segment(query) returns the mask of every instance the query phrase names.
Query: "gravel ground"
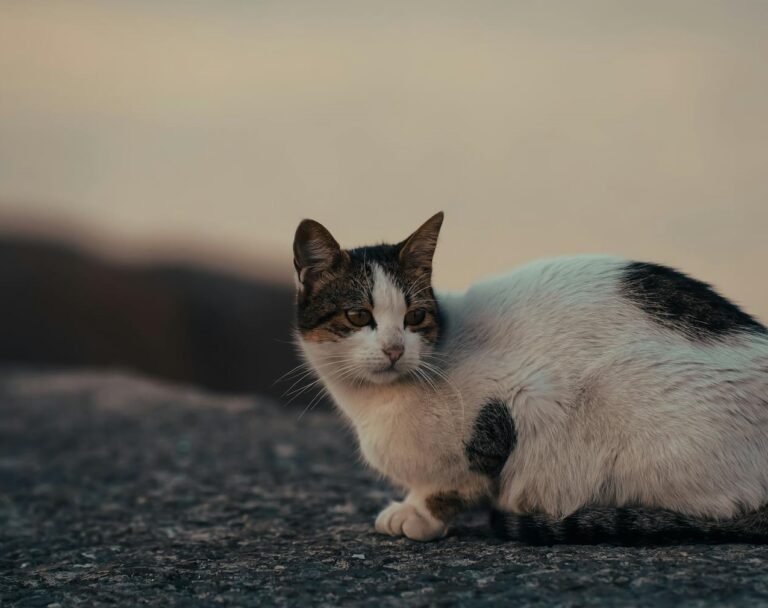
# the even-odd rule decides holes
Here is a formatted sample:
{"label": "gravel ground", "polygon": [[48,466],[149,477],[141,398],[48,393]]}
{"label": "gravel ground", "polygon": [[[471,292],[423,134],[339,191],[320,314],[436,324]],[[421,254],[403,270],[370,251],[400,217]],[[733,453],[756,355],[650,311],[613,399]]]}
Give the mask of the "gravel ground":
{"label": "gravel ground", "polygon": [[604,545],[536,547],[494,540],[481,513],[466,517],[450,537],[438,543],[422,544],[375,535],[371,523],[390,492],[357,461],[355,446],[332,412],[311,412],[299,418],[300,411],[256,398],[221,398],[124,375],[73,373],[5,373],[0,384],[0,606],[202,605],[264,606],[343,605],[402,606],[442,605],[645,606],[768,605],[767,549],[762,545],[696,545],[632,548]]}

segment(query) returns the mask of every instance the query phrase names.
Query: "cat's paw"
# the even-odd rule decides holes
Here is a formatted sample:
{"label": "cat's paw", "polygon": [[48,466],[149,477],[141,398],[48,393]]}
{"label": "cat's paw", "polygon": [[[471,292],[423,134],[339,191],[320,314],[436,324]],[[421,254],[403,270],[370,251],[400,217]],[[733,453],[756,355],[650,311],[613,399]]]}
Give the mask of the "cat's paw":
{"label": "cat's paw", "polygon": [[378,533],[394,536],[404,536],[415,541],[429,541],[445,537],[448,528],[446,524],[426,514],[419,512],[412,504],[401,502],[393,502],[379,514],[375,522],[375,528]]}

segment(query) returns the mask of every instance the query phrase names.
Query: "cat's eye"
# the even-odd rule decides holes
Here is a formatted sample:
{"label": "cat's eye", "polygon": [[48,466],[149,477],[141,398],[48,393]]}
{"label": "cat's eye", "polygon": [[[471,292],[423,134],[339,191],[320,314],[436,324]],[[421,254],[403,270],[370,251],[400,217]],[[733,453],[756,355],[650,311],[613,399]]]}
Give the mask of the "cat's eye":
{"label": "cat's eye", "polygon": [[358,327],[363,327],[370,324],[372,320],[372,316],[369,310],[361,308],[354,309],[350,309],[346,311],[346,316],[350,323]]}
{"label": "cat's eye", "polygon": [[413,326],[421,324],[424,320],[427,312],[423,309],[414,309],[407,312],[404,319],[405,325],[409,326]]}

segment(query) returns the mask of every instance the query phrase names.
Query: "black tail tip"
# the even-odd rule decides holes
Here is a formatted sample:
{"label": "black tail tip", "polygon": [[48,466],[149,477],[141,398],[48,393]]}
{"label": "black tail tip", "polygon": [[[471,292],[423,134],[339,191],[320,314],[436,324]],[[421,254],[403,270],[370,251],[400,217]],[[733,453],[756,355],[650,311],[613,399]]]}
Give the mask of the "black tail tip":
{"label": "black tail tip", "polygon": [[514,541],[535,546],[601,544],[624,546],[661,546],[679,544],[710,544],[733,543],[766,544],[768,540],[768,527],[765,509],[734,520],[721,522],[709,520],[701,520],[669,511],[636,509],[623,507],[614,509],[604,508],[587,508],[561,520],[553,519],[541,514],[519,515],[493,509],[490,514],[490,526],[496,537],[505,541]]}
{"label": "black tail tip", "polygon": [[502,511],[493,508],[490,512],[489,522],[491,530],[496,537],[502,540],[514,540],[514,535],[510,534],[510,530],[509,528],[511,515]]}
{"label": "black tail tip", "polygon": [[560,526],[548,520],[544,521],[543,518],[531,515],[517,515],[495,509],[490,511],[490,526],[495,536],[501,540],[508,541],[515,541],[534,546],[550,546],[563,541]]}

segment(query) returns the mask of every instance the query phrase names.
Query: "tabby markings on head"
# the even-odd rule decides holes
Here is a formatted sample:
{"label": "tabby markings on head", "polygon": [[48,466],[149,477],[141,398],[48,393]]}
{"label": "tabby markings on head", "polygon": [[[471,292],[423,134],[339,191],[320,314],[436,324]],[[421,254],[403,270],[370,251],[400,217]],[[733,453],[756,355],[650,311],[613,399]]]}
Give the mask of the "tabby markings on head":
{"label": "tabby markings on head", "polygon": [[427,312],[424,322],[411,329],[429,342],[436,343],[439,333],[439,317],[437,304],[427,275],[421,281],[418,276],[408,276],[399,265],[397,258],[398,246],[382,245],[355,249],[347,251],[348,261],[342,272],[326,278],[311,295],[298,297],[298,326],[305,340],[313,341],[337,341],[364,328],[353,326],[345,314],[345,310],[356,308],[374,309],[374,291],[391,291],[395,289],[401,292],[407,307],[416,304]]}

